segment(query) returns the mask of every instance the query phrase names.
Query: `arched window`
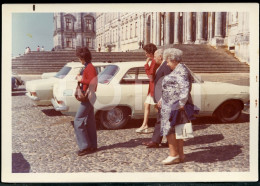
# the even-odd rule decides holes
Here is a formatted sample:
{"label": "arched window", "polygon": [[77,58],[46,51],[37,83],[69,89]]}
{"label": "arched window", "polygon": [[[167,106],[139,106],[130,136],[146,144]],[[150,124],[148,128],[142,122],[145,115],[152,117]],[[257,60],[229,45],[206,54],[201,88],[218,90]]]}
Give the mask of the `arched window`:
{"label": "arched window", "polygon": [[88,32],[89,31],[93,31],[94,20],[92,16],[88,15],[87,14],[84,18],[84,31]]}
{"label": "arched window", "polygon": [[66,30],[68,30],[72,28],[72,22],[70,18],[66,18]]}
{"label": "arched window", "polygon": [[73,15],[69,14],[68,14],[64,16],[65,25],[65,29],[66,31],[70,31],[74,29],[74,27],[75,17]]}

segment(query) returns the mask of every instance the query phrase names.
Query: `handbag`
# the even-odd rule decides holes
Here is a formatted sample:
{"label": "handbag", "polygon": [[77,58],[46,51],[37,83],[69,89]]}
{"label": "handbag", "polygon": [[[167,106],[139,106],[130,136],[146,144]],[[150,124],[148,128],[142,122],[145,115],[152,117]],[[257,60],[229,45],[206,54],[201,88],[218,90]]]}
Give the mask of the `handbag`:
{"label": "handbag", "polygon": [[180,109],[178,117],[179,116],[177,120],[178,120],[178,124],[176,125],[175,126],[175,131],[176,139],[181,139],[194,138],[192,126],[192,124],[190,120],[189,121],[186,113],[184,110],[181,110]]}
{"label": "handbag", "polygon": [[[81,87],[80,84],[80,82],[78,82],[75,93],[74,95],[77,100],[81,102],[84,102],[88,100],[88,91],[84,92]],[[83,75],[83,73],[86,68],[88,64],[89,63],[85,63],[85,65],[84,69],[81,69],[80,74],[81,75]]]}
{"label": "handbag", "polygon": [[76,88],[75,94],[74,95],[77,100],[81,102],[87,101],[88,99],[88,91],[84,92],[81,88],[79,81],[78,84]]}
{"label": "handbag", "polygon": [[175,126],[175,131],[176,139],[181,139],[194,138],[192,126],[192,124],[190,121],[189,123],[181,124]]}

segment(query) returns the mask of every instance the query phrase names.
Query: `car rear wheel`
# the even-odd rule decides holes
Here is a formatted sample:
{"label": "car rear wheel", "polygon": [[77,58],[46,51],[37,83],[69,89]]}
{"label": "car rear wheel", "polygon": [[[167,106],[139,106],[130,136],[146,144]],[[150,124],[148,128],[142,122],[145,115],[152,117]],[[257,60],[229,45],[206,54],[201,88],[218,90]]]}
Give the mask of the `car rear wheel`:
{"label": "car rear wheel", "polygon": [[104,128],[109,129],[119,129],[124,127],[129,119],[128,109],[124,107],[116,107],[112,109],[107,111],[101,111],[100,116],[100,123]]}
{"label": "car rear wheel", "polygon": [[220,121],[224,123],[228,122],[232,122],[236,120],[240,117],[242,109],[241,104],[237,101],[231,100],[233,101],[228,101],[224,103],[218,108],[217,112],[217,116]]}

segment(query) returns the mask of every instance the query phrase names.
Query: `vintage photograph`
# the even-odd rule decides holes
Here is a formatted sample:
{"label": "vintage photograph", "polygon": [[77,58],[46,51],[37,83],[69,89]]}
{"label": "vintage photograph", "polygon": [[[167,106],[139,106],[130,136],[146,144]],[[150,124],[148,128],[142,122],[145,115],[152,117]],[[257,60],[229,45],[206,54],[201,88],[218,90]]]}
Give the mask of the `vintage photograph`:
{"label": "vintage photograph", "polygon": [[[6,4],[2,6],[3,22],[6,26],[2,28],[3,47],[2,90],[2,114],[4,118],[2,125],[2,179],[8,182],[149,182],[214,181],[258,181],[258,118],[259,58],[259,11],[255,3],[241,4],[232,3],[158,4],[148,4],[105,4],[101,7],[97,4]],[[57,181],[57,172],[61,176]]]}

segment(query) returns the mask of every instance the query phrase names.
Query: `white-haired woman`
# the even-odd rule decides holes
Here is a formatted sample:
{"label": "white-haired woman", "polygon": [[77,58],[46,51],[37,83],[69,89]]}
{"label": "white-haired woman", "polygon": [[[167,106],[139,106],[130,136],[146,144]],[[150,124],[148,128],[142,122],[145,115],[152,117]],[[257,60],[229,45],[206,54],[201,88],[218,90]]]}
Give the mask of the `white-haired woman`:
{"label": "white-haired woman", "polygon": [[166,136],[169,146],[169,155],[166,159],[161,162],[164,164],[171,164],[185,161],[184,160],[183,145],[183,139],[176,139],[175,133],[175,129],[174,125],[169,120],[171,113],[171,109],[173,105],[177,102],[179,106],[178,105],[179,110],[184,110],[184,107],[187,101],[192,102],[190,93],[191,89],[191,77],[189,72],[185,65],[181,63],[183,53],[180,49],[170,48],[165,50],[163,55],[165,60],[167,61],[167,65],[171,68],[172,72],[169,75],[165,76],[162,82],[162,94],[161,115],[162,119],[161,124],[161,136]]}

